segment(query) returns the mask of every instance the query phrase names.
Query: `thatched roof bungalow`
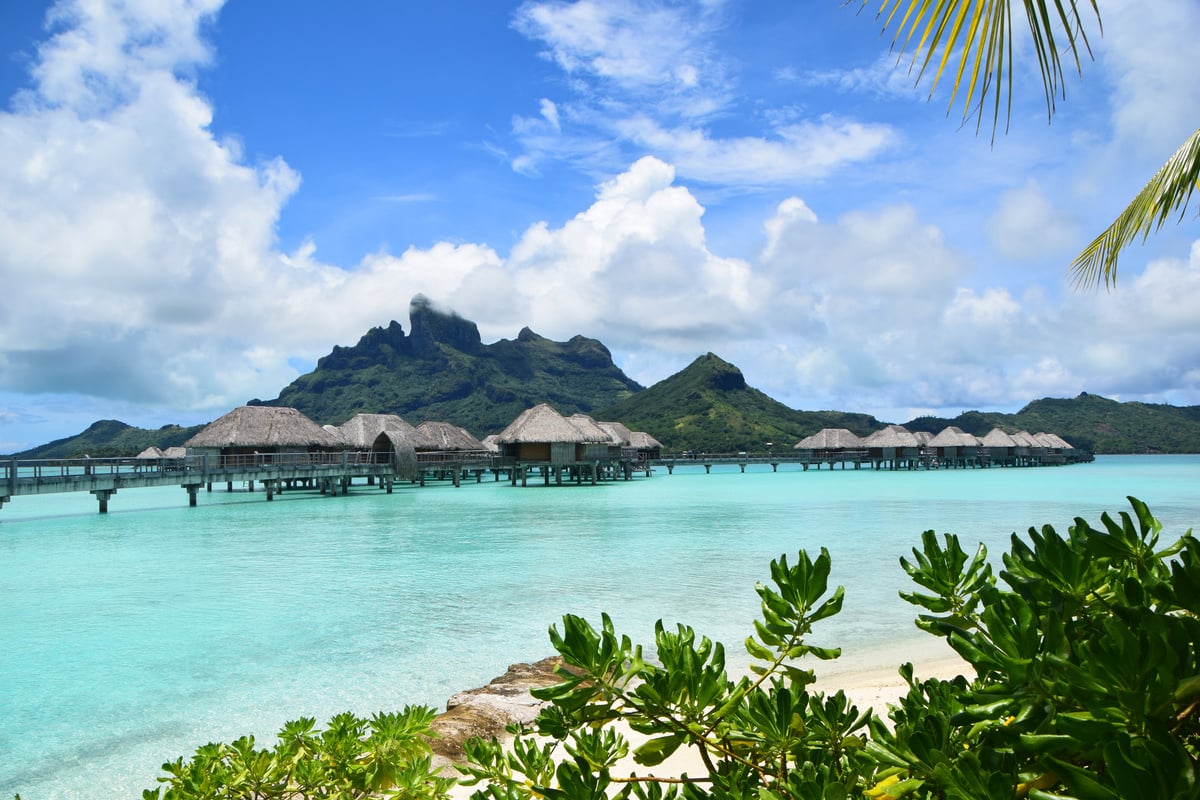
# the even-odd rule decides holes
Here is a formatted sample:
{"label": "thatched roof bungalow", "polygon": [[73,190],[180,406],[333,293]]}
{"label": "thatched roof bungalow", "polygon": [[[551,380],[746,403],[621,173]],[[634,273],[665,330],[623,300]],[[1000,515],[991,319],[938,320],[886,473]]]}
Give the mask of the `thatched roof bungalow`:
{"label": "thatched roof bungalow", "polygon": [[[504,456],[513,458],[520,462],[547,462],[552,465],[567,465],[576,462],[576,446],[588,442],[587,438],[581,430],[547,404],[540,404],[524,411],[496,437]],[[603,434],[601,441],[607,442],[609,435]]]}
{"label": "thatched roof bungalow", "polygon": [[801,440],[795,445],[793,449],[821,452],[852,450],[860,449],[864,446],[862,439],[847,429],[843,428],[825,428]]}
{"label": "thatched roof bungalow", "polygon": [[400,430],[386,429],[379,432],[370,449],[376,454],[386,454],[389,462],[395,470],[396,477],[402,480],[415,480],[418,476],[418,463],[412,436]]}
{"label": "thatched roof bungalow", "polygon": [[661,457],[662,445],[655,437],[645,432],[637,431],[633,431],[630,435],[630,446],[637,454],[638,460],[641,461],[656,459]]}
{"label": "thatched roof bungalow", "polygon": [[1019,445],[1013,437],[998,428],[994,428],[981,438],[981,446],[986,449],[992,464],[1011,465],[1016,457],[1016,451]]}
{"label": "thatched roof bungalow", "polygon": [[156,446],[149,446],[134,457],[138,459],[160,459],[166,457],[165,453],[166,452]]}
{"label": "thatched roof bungalow", "polygon": [[892,468],[896,468],[902,462],[907,462],[910,467],[920,458],[921,443],[914,434],[902,426],[896,425],[888,425],[883,429],[874,432],[862,441],[868,452],[868,458],[877,463],[889,462]]}
{"label": "thatched roof bungalow", "polygon": [[967,433],[955,426],[948,426],[926,442],[925,446],[934,450],[939,457],[960,457],[974,455],[980,445],[980,440],[972,434]]}
{"label": "thatched roof bungalow", "polygon": [[475,437],[463,428],[447,422],[427,421],[417,425],[413,433],[414,448],[419,452],[486,452],[487,448]]}
{"label": "thatched roof bungalow", "polygon": [[385,431],[393,431],[410,436],[415,432],[415,428],[398,415],[390,414],[360,413],[335,428],[348,447],[363,450],[372,449],[379,434]]}
{"label": "thatched roof bungalow", "polygon": [[621,458],[621,443],[619,439],[615,439],[612,432],[598,423],[590,416],[580,413],[576,413],[567,418],[568,422],[577,428],[580,432],[582,439],[576,446],[576,461],[589,461]]}
{"label": "thatched roof bungalow", "polygon": [[327,451],[336,451],[345,448],[341,438],[328,432],[294,408],[266,406],[244,406],[235,409],[209,424],[184,444],[189,454],[201,454],[218,453],[223,455],[240,454]]}

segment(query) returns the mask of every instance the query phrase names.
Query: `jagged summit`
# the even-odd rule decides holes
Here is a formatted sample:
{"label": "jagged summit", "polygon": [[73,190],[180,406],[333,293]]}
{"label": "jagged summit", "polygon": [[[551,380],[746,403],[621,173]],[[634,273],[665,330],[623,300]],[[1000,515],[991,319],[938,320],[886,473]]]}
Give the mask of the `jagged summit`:
{"label": "jagged summit", "polygon": [[409,303],[409,334],[394,319],[388,326],[371,328],[354,347],[337,346],[318,362],[316,369],[296,379],[273,400],[250,403],[294,407],[323,424],[339,424],[357,413],[394,413],[414,423],[426,420],[449,421],[481,436],[500,430],[525,408],[550,401],[561,413],[589,412],[639,391],[642,387],[617,368],[608,349],[599,341],[578,335],[565,342],[554,342],[524,327],[515,339],[483,344],[476,324],[418,294]]}

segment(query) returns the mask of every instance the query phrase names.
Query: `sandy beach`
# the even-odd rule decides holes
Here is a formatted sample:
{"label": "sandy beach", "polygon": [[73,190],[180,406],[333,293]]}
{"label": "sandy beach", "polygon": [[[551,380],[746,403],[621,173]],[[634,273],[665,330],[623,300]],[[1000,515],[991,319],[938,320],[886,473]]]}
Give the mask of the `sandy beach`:
{"label": "sandy beach", "polygon": [[[858,652],[844,652],[841,658],[831,662],[815,662],[809,666],[816,671],[817,679],[814,690],[830,693],[842,690],[861,711],[871,707],[877,715],[886,716],[888,706],[897,703],[907,690],[907,685],[899,673],[898,667],[905,662],[913,663],[915,676],[920,679],[939,678],[948,679],[967,672],[967,664],[940,639],[930,636],[923,639],[907,639],[892,646],[875,648]],[[680,750],[652,770],[637,766],[629,756],[614,771],[614,775],[626,775],[634,771],[668,777],[700,774],[705,769],[695,750]],[[535,705],[526,688],[517,693],[507,693],[502,703],[511,705],[517,717],[532,714]],[[647,738],[630,730],[626,725],[620,724],[615,727],[631,742],[631,751]],[[451,795],[456,800],[465,800],[478,788],[459,785],[452,788]],[[497,705],[483,694],[483,704]],[[447,765],[447,774],[454,774],[453,766]]]}

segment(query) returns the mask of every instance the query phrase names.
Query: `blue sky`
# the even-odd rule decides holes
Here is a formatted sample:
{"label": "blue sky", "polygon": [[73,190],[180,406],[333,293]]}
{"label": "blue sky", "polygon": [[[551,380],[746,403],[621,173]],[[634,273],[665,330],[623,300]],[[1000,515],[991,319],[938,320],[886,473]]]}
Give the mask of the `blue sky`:
{"label": "blue sky", "polygon": [[602,340],[628,375],[649,386],[710,350],[741,367],[749,383],[795,408],[861,411],[892,422],[971,409],[1014,411],[1032,399],[1090,392],[1122,399],[1200,405],[1200,242],[1195,209],[1123,258],[1115,291],[1075,293],[1066,266],[1200,122],[1194,55],[1200,8],[1192,1],[1103,0],[1104,36],[1093,33],[1094,58],[1069,77],[1050,124],[1037,74],[1019,68],[1009,131],[976,130],[944,92],[915,82],[872,14],[837,0],[788,1],[329,3],[271,0],[5,2],[0,13],[0,452],[20,451],[112,417],[141,427],[205,422],[254,397],[269,398],[336,345],[352,345],[368,328],[397,320],[408,329],[408,301],[418,292],[478,323],[485,342],[514,337],[523,326],[560,341],[579,333]]}

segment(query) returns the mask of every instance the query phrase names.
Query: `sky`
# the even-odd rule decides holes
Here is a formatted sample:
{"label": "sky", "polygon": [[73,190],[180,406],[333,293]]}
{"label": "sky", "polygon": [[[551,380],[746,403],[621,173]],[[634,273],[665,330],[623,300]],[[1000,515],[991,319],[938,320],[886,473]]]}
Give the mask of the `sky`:
{"label": "sky", "polygon": [[1200,5],[1192,0],[1100,0],[1104,35],[1091,26],[1092,57],[1068,75],[1051,119],[1026,36],[1016,37],[1013,106],[995,135],[926,77],[920,80],[870,6],[839,0],[447,0],[437,3],[288,0],[0,0],[0,453],[24,450],[112,418],[143,428],[208,422],[253,398],[270,399],[336,345],[351,346],[369,329],[396,320],[408,331],[408,302],[418,293],[478,324],[484,343],[515,338],[523,326],[557,341],[580,335],[602,340],[626,374],[649,387],[710,351],[739,366],[750,384],[795,409],[864,412],[891,423],[970,410],[1015,411],[1034,399],[1092,393],[1120,400],[1200,405],[1200,231],[1196,207],[1123,255],[1114,290],[1076,291],[1068,265],[1200,123],[1195,61]]}

